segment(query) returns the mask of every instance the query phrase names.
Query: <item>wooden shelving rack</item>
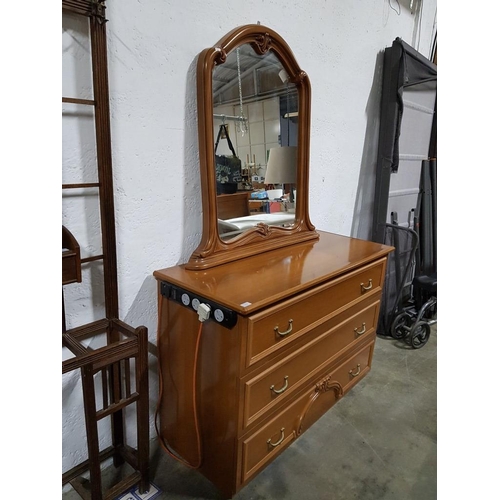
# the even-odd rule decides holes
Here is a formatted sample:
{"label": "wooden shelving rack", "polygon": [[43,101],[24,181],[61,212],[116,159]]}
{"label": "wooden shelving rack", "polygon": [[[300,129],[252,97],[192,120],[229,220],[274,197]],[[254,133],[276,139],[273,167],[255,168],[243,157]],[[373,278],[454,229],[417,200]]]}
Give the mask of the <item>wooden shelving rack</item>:
{"label": "wooden shelving rack", "polygon": [[[92,67],[93,100],[63,97],[61,102],[94,107],[96,142],[96,155],[98,182],[88,183],[63,184],[62,189],[98,188],[101,224],[102,254],[84,258],[80,258],[80,248],[76,237],[64,225],[62,238],[63,252],[63,286],[82,281],[81,264],[102,259],[104,279],[105,318],[97,321],[66,330],[63,287],[63,312],[62,345],[70,350],[74,356],[62,362],[62,374],[77,370],[81,370],[85,422],[87,437],[88,459],[62,474],[62,485],[70,483],[82,498],[92,500],[111,500],[138,484],[141,494],[149,489],[149,417],[147,327],[134,328],[119,320],[115,229],[111,150],[106,31],[105,5],[103,0],[62,0],[63,15],[70,13],[87,17],[89,21]],[[134,471],[104,491],[101,472],[102,462],[113,457],[113,464],[117,468],[127,463]],[[137,447],[132,448],[125,441],[124,408],[135,404],[136,416]],[[111,418],[112,445],[104,450],[99,450],[98,422],[105,418]],[[96,349],[84,346],[83,340],[102,334],[106,334],[106,345]],[[96,385],[101,383],[102,401],[96,402]],[[83,477],[87,473],[89,480]]]}

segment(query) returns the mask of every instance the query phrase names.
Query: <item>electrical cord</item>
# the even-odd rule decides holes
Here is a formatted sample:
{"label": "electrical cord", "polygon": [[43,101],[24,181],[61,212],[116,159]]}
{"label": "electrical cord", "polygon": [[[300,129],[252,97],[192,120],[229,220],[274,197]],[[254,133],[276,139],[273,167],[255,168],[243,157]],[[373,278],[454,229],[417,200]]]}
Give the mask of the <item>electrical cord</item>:
{"label": "electrical cord", "polygon": [[162,437],[158,428],[158,416],[163,394],[163,382],[161,360],[161,340],[160,329],[163,307],[163,296],[160,294],[157,331],[158,366],[159,378],[159,394],[155,412],[154,422],[156,431],[161,447],[168,455],[192,469],[197,469],[201,467],[202,463],[202,453],[201,440],[197,413],[196,396],[197,395],[196,388],[198,356],[203,324],[201,321],[197,334],[195,349],[195,355],[193,363],[193,386],[192,390],[193,400],[192,398],[194,417],[195,431],[197,440],[198,456],[198,460],[196,464],[192,464],[180,457],[171,450],[166,440]]}
{"label": "electrical cord", "polygon": [[389,6],[392,10],[396,12],[398,16],[401,14],[401,6],[399,2],[399,0],[396,0],[396,4],[397,4],[399,10],[396,10],[392,5],[391,0],[388,0]]}

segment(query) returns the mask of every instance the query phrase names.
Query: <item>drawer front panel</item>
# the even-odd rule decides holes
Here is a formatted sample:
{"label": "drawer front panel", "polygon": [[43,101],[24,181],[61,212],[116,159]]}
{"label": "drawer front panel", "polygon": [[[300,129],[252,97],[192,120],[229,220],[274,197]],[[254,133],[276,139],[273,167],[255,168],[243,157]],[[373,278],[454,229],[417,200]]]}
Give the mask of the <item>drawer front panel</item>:
{"label": "drawer front panel", "polygon": [[321,286],[256,315],[250,317],[248,323],[248,342],[246,366],[248,367],[312,329],[322,322],[334,316],[357,302],[380,293],[384,277],[385,259],[383,259]]}
{"label": "drawer front panel", "polygon": [[351,388],[366,374],[370,366],[374,343],[371,343],[335,369],[326,369],[313,380],[309,389],[276,416],[263,425],[258,427],[254,433],[247,437],[240,439],[238,448],[240,456],[241,472],[241,484],[247,481],[271,461],[303,432],[308,428]]}
{"label": "drawer front panel", "polygon": [[348,391],[353,386],[368,372],[371,366],[371,362],[373,351],[374,343],[372,343],[361,350],[344,363],[339,369],[335,371],[335,377],[343,389],[344,393]]}
{"label": "drawer front panel", "polygon": [[244,427],[248,426],[257,418],[277,404],[314,373],[320,371],[325,364],[331,364],[332,360],[348,347],[368,336],[372,335],[375,330],[379,306],[379,302],[375,302],[338,325],[332,320],[333,326],[326,329],[330,322],[320,325],[318,329],[323,330],[312,341],[297,350],[267,370],[248,380],[244,381]]}
{"label": "drawer front panel", "polygon": [[240,445],[242,456],[241,462],[242,466],[241,483],[245,482],[260,469],[261,469],[287,447],[297,436],[297,424],[298,416],[305,405],[307,400],[306,396],[294,401],[293,404],[268,423],[258,429],[254,434],[247,438],[242,440]]}

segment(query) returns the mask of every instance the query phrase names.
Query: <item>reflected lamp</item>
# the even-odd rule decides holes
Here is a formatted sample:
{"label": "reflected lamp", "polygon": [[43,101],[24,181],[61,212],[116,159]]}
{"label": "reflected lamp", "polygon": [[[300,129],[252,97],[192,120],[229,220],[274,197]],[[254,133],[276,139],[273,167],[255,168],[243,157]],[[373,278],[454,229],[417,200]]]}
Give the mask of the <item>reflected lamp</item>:
{"label": "reflected lamp", "polygon": [[269,156],[265,178],[265,184],[279,184],[283,185],[288,184],[292,185],[296,183],[297,163],[297,146],[284,146],[269,149]]}

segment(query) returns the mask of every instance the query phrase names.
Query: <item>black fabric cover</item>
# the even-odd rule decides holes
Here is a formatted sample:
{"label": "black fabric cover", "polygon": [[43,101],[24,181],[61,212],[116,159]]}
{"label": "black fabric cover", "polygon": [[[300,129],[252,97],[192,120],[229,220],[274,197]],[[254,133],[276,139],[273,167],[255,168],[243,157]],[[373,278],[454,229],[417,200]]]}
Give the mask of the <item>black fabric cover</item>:
{"label": "black fabric cover", "polygon": [[397,91],[394,97],[396,98],[397,116],[395,123],[395,131],[392,144],[386,145],[393,151],[387,151],[386,158],[391,158],[391,172],[397,172],[399,164],[399,141],[403,111],[403,89],[410,86],[427,82],[437,81],[437,70],[436,66],[400,38],[399,37],[394,40],[391,48],[386,51],[389,55],[392,61],[391,65],[397,73]]}
{"label": "black fabric cover", "polygon": [[216,153],[219,142],[222,139],[226,139],[233,156],[219,155],[215,154],[216,178],[217,182],[217,194],[231,194],[236,192],[238,183],[241,181],[241,161],[237,156],[234,148],[230,139],[227,125],[224,124],[220,126],[215,146],[215,153]]}
{"label": "black fabric cover", "polygon": [[[437,66],[398,37],[393,42],[391,46],[385,49],[384,54],[380,125],[376,172],[376,179],[373,218],[372,240],[380,243],[384,241],[388,207],[388,197],[391,173],[397,173],[399,166],[399,142],[404,109],[403,96],[404,89],[411,86],[427,87],[433,89],[437,89]],[[435,112],[429,148],[430,159],[436,157],[436,112]]]}

